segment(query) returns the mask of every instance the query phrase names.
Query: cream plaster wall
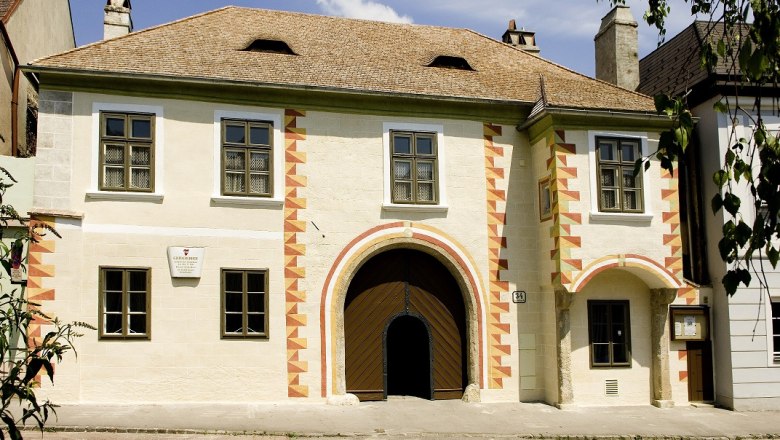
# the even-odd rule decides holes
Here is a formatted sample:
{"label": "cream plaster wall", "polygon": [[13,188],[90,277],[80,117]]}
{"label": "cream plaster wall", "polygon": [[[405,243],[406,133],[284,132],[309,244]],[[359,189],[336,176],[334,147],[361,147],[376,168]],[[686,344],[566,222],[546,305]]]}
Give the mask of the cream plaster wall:
{"label": "cream plaster wall", "polygon": [[[286,400],[287,394],[283,235],[284,214],[281,204],[243,205],[213,202],[215,146],[214,121],[216,111],[255,112],[283,115],[283,110],[211,103],[74,93],[71,108],[67,94],[45,92],[50,102],[43,129],[52,148],[42,149],[41,163],[50,163],[55,157],[68,164],[67,183],[43,182],[36,186],[36,203],[83,214],[83,220],[62,223],[64,236],[54,254],[47,255],[45,263],[57,266],[56,277],[45,281],[58,292],[53,306],[62,319],[98,323],[98,266],[147,266],[152,268],[152,335],[150,341],[99,341],[93,332],[79,340],[79,361],[68,360],[58,371],[58,385],[49,391],[59,402],[114,401],[141,402]],[[298,119],[298,127],[306,129],[306,139],[298,142],[298,150],[306,153],[306,163],[298,166],[297,173],[309,179],[298,195],[308,201],[299,216],[306,224],[306,232],[298,237],[306,246],[306,255],[298,260],[307,273],[300,286],[308,295],[298,312],[307,315],[307,325],[299,329],[299,337],[307,339],[308,347],[298,353],[309,369],[301,375],[301,384],[309,386],[309,398],[320,399],[320,300],[326,276],[338,255],[351,240],[372,227],[401,220],[436,228],[462,247],[478,268],[477,280],[483,292],[483,308],[489,307],[485,158],[482,122],[310,112]],[[531,172],[528,140],[509,125],[493,142],[504,148],[504,157],[495,164],[507,171],[500,184],[507,190],[507,201],[498,207],[508,213],[504,233],[510,246],[503,255],[510,267],[500,275],[510,286],[500,299],[511,303],[511,290],[527,290],[530,302],[512,308],[501,318],[511,329],[501,340],[512,348],[504,363],[513,371],[502,389],[483,390],[483,401],[541,400],[545,390],[542,339],[537,332],[542,302],[537,280],[535,192],[525,190],[536,185]],[[155,175],[165,181],[160,196],[150,199],[92,194],[96,143],[94,137],[95,102],[117,106],[151,106],[162,109],[161,125],[157,125],[156,153],[165,159]],[[447,208],[433,211],[383,209],[383,129],[385,123],[440,125],[443,131],[439,149],[446,181]],[[270,269],[270,339],[260,341],[220,340],[219,272],[222,267]],[[195,280],[173,280],[169,274],[165,253],[167,246],[205,246],[206,254],[202,278]],[[55,186],[65,190],[65,199],[52,200],[46,197]],[[57,137],[59,125],[73,137]],[[275,145],[275,154],[282,154],[283,145]]]}
{"label": "cream plaster wall", "polygon": [[[628,254],[638,254],[654,260],[663,266],[665,258],[671,256],[671,250],[663,243],[663,235],[670,232],[669,225],[663,223],[662,212],[668,211],[668,202],[661,199],[661,189],[669,186],[662,180],[660,167],[654,159],[650,168],[643,175],[643,183],[648,189],[649,197],[645,202],[645,213],[652,213],[652,219],[644,219],[636,215],[627,214],[620,218],[596,218],[598,213],[592,209],[593,200],[598,200],[598,194],[591,191],[591,180],[596,178],[596,168],[589,155],[589,131],[566,130],[566,142],[576,144],[578,154],[570,156],[568,166],[577,168],[578,174],[576,179],[569,179],[569,189],[580,193],[581,198],[579,202],[570,202],[569,212],[582,212],[582,225],[573,227],[573,234],[581,236],[583,246],[572,250],[572,258],[579,258],[583,260],[583,268],[595,260],[609,255]],[[593,132],[599,135],[626,136],[648,136],[648,150],[645,154],[655,151],[657,147],[657,138],[652,133],[624,132],[609,130],[599,130]]]}
{"label": "cream plaster wall", "polygon": [[[651,384],[651,347],[650,334],[651,328],[650,291],[640,279],[626,272],[614,269],[599,274],[580,292],[576,294],[571,306],[572,360],[572,370],[574,401],[576,405],[610,406],[615,405],[646,405],[652,401]],[[590,366],[587,300],[629,300],[632,367],[616,368],[595,368]],[[618,379],[619,395],[613,397],[605,395],[605,380]]]}

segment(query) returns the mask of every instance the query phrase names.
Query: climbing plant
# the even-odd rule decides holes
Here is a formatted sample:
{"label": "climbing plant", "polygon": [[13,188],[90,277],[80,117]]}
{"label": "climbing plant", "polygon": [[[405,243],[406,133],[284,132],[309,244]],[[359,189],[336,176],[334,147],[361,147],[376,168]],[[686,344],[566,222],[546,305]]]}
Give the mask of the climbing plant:
{"label": "climbing plant", "polygon": [[[40,304],[27,300],[24,284],[12,284],[12,272],[17,277],[25,271],[25,258],[22,252],[26,247],[37,242],[44,235],[51,234],[59,237],[56,231],[46,224],[36,223],[30,224],[16,212],[12,205],[4,203],[5,193],[16,181],[6,169],[0,167],[0,239],[0,266],[0,344],[0,419],[5,428],[0,431],[0,439],[22,439],[23,435],[20,426],[32,421],[42,431],[50,415],[55,413],[56,405],[47,400],[41,402],[36,393],[39,388],[41,377],[45,376],[52,384],[54,380],[54,364],[61,361],[67,352],[74,351],[73,341],[81,335],[80,329],[95,329],[91,325],[81,322],[63,324],[57,318],[52,319],[40,310]],[[32,330],[33,324],[43,324],[50,331],[38,337]]]}
{"label": "climbing plant", "polygon": [[[758,274],[756,283],[767,289],[764,261],[776,269],[780,256],[780,225],[777,220],[780,207],[780,133],[769,130],[764,122],[767,114],[778,116],[778,81],[780,77],[780,11],[777,0],[685,0],[691,15],[722,25],[723,32],[710,32],[700,44],[700,62],[710,73],[717,67],[726,69],[730,91],[714,104],[714,110],[726,115],[731,124],[728,140],[730,147],[722,159],[722,167],[711,177],[720,190],[711,199],[713,214],[723,210],[727,220],[723,226],[721,238],[717,246],[721,257],[729,266],[722,280],[727,293],[733,295],[740,284],[747,286],[754,281],[753,274]],[[673,120],[673,128],[661,135],[658,151],[654,154],[662,167],[671,171],[686,152],[695,124],[684,96],[655,96],[657,110]],[[648,0],[644,20],[659,31],[659,45],[665,40],[666,19],[672,11],[667,0]],[[638,160],[636,171],[649,167],[648,157]],[[749,120],[748,130],[736,130],[740,120]],[[625,4],[625,0],[609,0],[612,5]],[[702,145],[705,150],[718,147]]]}

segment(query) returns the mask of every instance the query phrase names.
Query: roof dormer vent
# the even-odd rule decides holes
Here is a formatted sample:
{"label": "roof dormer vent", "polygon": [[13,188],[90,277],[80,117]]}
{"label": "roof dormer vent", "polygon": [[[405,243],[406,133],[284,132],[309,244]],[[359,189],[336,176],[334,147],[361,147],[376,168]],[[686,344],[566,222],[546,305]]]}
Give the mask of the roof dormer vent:
{"label": "roof dormer vent", "polygon": [[453,69],[473,71],[476,69],[473,69],[465,58],[456,56],[441,55],[434,58],[427,66],[430,67],[435,67]]}
{"label": "roof dormer vent", "polygon": [[286,42],[280,40],[264,39],[256,39],[245,48],[244,51],[267,53],[271,53],[293,55],[297,55]]}

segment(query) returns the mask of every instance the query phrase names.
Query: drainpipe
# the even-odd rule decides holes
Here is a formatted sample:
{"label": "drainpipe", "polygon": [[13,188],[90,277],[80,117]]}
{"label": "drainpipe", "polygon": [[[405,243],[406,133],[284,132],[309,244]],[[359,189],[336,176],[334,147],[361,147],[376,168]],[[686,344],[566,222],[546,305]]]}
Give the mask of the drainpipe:
{"label": "drainpipe", "polygon": [[14,65],[13,82],[11,105],[11,156],[15,157],[18,153],[18,112],[19,92],[21,71],[18,58],[13,47],[4,22],[0,21],[0,31],[10,54]]}

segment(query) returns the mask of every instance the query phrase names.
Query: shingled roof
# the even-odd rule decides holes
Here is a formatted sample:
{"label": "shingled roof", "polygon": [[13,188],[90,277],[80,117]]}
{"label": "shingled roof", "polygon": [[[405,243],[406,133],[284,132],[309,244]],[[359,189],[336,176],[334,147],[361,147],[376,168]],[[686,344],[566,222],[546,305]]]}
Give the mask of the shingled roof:
{"label": "shingled roof", "polygon": [[[544,78],[547,105],[556,107],[651,112],[655,109],[650,98],[580,74],[467,29],[388,23],[268,10],[226,7],[110,40],[99,42],[36,61],[33,65],[44,70],[103,73],[232,82],[365,93],[380,93],[476,100],[514,102],[532,104],[539,99],[540,78]],[[285,41],[296,55],[244,50],[257,39]],[[464,58],[474,70],[427,66],[439,55]]]}
{"label": "shingled roof", "polygon": [[5,20],[9,19],[6,16],[9,12],[17,3],[21,2],[21,0],[0,0],[0,19]]}
{"label": "shingled roof", "polygon": [[[723,37],[725,29],[723,22],[696,21],[653,52],[640,60],[640,84],[637,90],[648,95],[663,93],[673,96],[680,95],[714,77],[725,77],[732,74],[730,63],[726,58],[720,58],[717,64],[709,69],[703,66],[700,61],[700,49],[704,41],[720,41]],[[736,28],[743,36],[747,35],[748,27],[743,26]]]}

